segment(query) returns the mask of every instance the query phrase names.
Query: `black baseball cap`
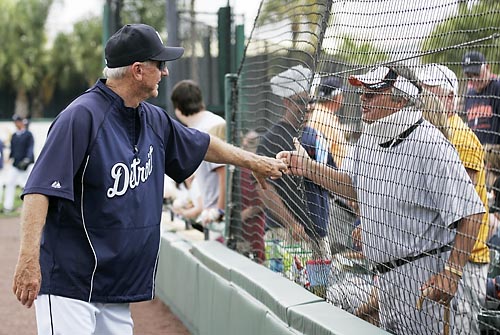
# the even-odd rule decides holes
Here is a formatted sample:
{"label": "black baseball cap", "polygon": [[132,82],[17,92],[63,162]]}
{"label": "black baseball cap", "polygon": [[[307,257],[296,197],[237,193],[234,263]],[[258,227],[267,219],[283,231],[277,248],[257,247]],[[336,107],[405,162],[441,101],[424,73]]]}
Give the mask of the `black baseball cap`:
{"label": "black baseball cap", "polygon": [[144,24],[127,24],[118,30],[107,42],[105,48],[105,55],[106,65],[109,69],[131,65],[135,62],[141,62],[149,60],[164,61],[171,61],[180,58],[184,52],[184,48],[180,47],[168,47],[164,45],[158,32],[151,26]]}
{"label": "black baseball cap", "polygon": [[464,54],[462,61],[462,68],[464,73],[476,74],[476,75],[480,74],[481,68],[482,65],[486,63],[486,59],[484,55],[481,53],[477,51],[469,51]]}
{"label": "black baseball cap", "polygon": [[330,76],[328,77],[322,78],[318,90],[318,97],[321,99],[325,99],[333,97],[338,95],[342,93],[343,92],[342,87],[343,87],[341,79],[337,77]]}

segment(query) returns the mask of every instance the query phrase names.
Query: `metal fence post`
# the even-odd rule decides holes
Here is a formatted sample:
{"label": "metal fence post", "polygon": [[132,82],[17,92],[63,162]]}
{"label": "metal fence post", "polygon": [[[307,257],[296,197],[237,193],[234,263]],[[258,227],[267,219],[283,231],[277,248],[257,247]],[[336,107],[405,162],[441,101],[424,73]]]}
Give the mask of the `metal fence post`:
{"label": "metal fence post", "polygon": [[[236,95],[238,75],[231,73],[225,74],[224,87],[224,102],[226,126],[226,138],[227,142],[237,146],[239,143],[235,143],[237,137],[233,130],[239,128],[235,128],[235,123],[237,112],[237,93]],[[238,180],[236,175],[237,171],[234,166],[226,165],[226,193],[225,216],[225,235],[228,241],[227,246],[234,249],[236,246],[237,237],[234,228],[230,226],[238,220],[234,220],[235,210],[239,205],[238,199],[235,199],[234,196],[239,194],[239,192],[233,192],[234,184],[234,180]]]}

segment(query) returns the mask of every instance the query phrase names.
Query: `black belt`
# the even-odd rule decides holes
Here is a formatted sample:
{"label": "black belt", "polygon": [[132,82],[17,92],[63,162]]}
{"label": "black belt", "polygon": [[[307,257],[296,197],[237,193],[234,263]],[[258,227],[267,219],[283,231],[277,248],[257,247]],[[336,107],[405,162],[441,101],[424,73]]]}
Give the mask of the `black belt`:
{"label": "black belt", "polygon": [[446,252],[452,249],[451,245],[444,245],[444,246],[424,252],[418,255],[404,258],[402,258],[387,262],[378,264],[374,269],[378,274],[383,274],[392,270],[395,268],[417,260],[421,258]]}

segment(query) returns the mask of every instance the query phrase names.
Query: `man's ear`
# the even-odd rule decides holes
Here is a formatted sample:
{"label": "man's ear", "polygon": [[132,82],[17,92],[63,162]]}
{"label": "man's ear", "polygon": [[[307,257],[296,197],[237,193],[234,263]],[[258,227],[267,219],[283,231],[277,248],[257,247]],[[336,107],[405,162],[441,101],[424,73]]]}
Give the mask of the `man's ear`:
{"label": "man's ear", "polygon": [[131,65],[131,69],[133,77],[137,79],[142,79],[143,71],[142,65],[140,62],[136,62]]}

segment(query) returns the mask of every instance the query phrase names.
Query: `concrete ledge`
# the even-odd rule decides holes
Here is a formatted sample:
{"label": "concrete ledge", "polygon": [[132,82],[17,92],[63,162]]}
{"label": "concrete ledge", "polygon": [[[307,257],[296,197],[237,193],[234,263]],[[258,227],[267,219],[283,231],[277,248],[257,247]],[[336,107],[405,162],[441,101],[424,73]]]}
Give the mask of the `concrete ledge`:
{"label": "concrete ledge", "polygon": [[287,318],[290,326],[305,334],[317,335],[328,334],[365,334],[376,335],[389,334],[383,330],[376,327],[369,323],[364,321],[345,311],[323,301],[311,304],[295,306],[289,308]]}
{"label": "concrete ledge", "polygon": [[389,334],[382,330],[324,301],[315,295],[278,274],[260,265],[214,241],[205,241],[189,242],[172,233],[163,233],[156,284],[156,293],[185,324],[192,334],[223,335],[239,334],[243,335],[272,334],[282,335],[305,334],[331,334],[340,335],[363,334]]}
{"label": "concrete ledge", "polygon": [[169,306],[176,315],[177,315],[193,335],[198,333],[199,306],[198,283],[197,284],[199,262],[191,255],[190,250],[192,246],[189,242],[180,239],[178,235],[174,234],[163,234],[162,239],[156,282],[156,295]]}
{"label": "concrete ledge", "polygon": [[208,241],[194,244],[192,254],[208,267],[237,285],[256,299],[265,305],[282,320],[286,320],[287,316],[287,309],[292,306],[301,305],[310,303],[323,301],[322,299],[294,283],[283,277],[279,274],[251,261],[247,258],[233,251],[228,249],[220,243]]}

